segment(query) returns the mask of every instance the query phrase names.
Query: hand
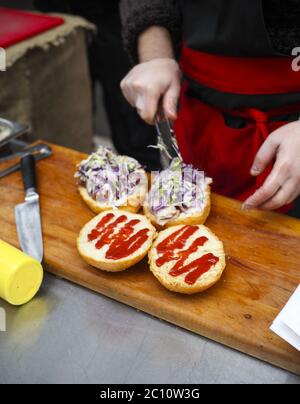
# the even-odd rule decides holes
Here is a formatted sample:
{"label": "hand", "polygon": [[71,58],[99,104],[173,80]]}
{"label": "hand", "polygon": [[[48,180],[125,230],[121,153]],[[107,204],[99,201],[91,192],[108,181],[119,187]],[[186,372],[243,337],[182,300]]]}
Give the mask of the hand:
{"label": "hand", "polygon": [[293,122],[282,127],[271,134],[267,139],[259,151],[255,159],[251,172],[252,176],[257,176],[261,174],[272,161],[276,159],[274,168],[262,187],[244,203],[244,209],[248,209],[259,208],[263,210],[276,210],[294,201],[300,194],[300,122]]}
{"label": "hand", "polygon": [[161,59],[154,59],[145,63],[142,63],[133,68],[121,83],[121,88],[125,97],[132,106],[136,108],[141,118],[150,124],[153,124],[159,105],[162,98],[162,106],[167,116],[171,121],[177,119],[177,105],[180,91],[181,81],[181,72],[178,64],[175,59],[167,58]]}

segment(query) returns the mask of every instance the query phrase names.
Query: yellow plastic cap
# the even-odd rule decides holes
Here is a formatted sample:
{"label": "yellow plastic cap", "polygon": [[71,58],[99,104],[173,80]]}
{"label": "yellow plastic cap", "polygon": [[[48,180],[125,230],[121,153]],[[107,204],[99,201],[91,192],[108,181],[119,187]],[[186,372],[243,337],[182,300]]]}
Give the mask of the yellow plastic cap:
{"label": "yellow plastic cap", "polygon": [[0,297],[13,305],[22,305],[30,301],[36,295],[40,288],[43,280],[43,269],[40,263],[14,247],[0,240]]}

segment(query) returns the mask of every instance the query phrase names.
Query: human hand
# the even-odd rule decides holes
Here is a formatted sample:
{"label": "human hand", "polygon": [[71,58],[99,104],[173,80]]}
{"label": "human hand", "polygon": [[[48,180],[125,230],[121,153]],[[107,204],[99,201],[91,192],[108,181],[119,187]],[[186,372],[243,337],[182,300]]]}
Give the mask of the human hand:
{"label": "human hand", "polygon": [[276,161],[272,171],[261,188],[257,190],[255,194],[246,201],[243,206],[245,210],[256,208],[264,210],[276,210],[294,201],[300,194],[300,122],[297,121],[286,125],[273,132],[267,139],[259,151],[255,159],[251,172],[252,176],[257,176],[261,174],[271,162],[275,159]]}
{"label": "human hand", "polygon": [[125,78],[121,81],[121,88],[125,97],[130,104],[135,107],[143,120],[150,124],[154,124],[154,120],[159,108],[160,101],[162,98],[162,107],[167,117],[171,120],[177,119],[177,105],[180,92],[181,80],[181,73],[179,65],[174,58],[162,58],[160,59],[154,59],[140,64],[133,68]]}

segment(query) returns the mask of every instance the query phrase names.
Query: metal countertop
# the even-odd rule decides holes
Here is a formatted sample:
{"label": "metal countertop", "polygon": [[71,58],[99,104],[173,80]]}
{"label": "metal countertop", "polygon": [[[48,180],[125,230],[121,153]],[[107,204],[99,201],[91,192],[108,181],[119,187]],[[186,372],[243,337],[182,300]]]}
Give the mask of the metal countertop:
{"label": "metal countertop", "polygon": [[0,332],[0,383],[68,383],[125,384],[129,383],[138,384],[183,383],[192,384],[217,383],[300,384],[300,378],[284,371],[159,320],[85,289],[47,274],[42,289],[37,298],[23,307],[13,307],[0,300],[0,306],[6,310],[7,324],[7,332]]}

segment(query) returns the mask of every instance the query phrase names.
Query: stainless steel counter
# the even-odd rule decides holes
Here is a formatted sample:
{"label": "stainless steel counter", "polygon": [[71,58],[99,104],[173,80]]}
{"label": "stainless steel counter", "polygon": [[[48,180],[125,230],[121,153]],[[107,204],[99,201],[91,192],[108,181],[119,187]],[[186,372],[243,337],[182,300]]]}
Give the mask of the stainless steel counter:
{"label": "stainless steel counter", "polygon": [[0,383],[171,383],[269,383],[300,384],[300,378],[281,370],[166,323],[65,281],[47,275],[42,290],[37,298],[22,308],[14,308],[0,300],[0,306],[6,310],[7,320],[7,332],[0,332]]}

